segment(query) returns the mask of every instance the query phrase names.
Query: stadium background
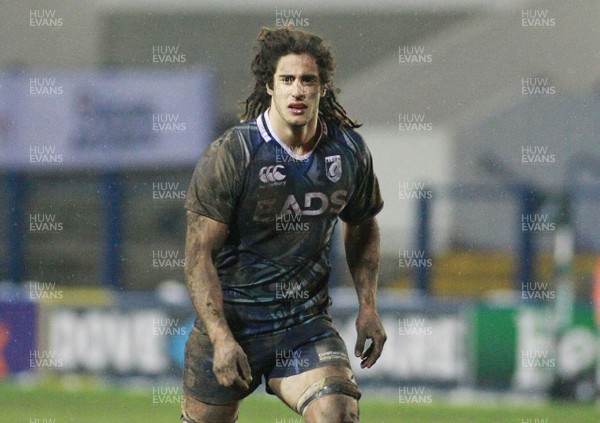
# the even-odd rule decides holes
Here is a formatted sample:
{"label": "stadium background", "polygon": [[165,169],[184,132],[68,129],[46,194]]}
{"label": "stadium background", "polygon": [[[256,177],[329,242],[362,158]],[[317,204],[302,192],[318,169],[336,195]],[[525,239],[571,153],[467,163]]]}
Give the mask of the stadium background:
{"label": "stadium background", "polygon": [[[5,1],[0,7],[0,144],[1,198],[0,375],[5,404],[17,413],[14,421],[94,421],[117,421],[127,405],[93,413],[64,415],[48,396],[72,403],[89,392],[119,392],[108,403],[139,393],[132,420],[176,412],[182,346],[193,314],[181,281],[185,220],[182,205],[193,164],[208,142],[237,120],[237,104],[249,94],[252,45],[261,26],[278,26],[289,20],[332,41],[338,65],[335,79],[348,113],[365,124],[360,130],[373,154],[386,205],[379,217],[382,233],[380,310],[390,339],[377,369],[356,374],[367,391],[365,421],[417,421],[451,421],[456,401],[493,404],[455,417],[460,421],[561,421],[558,412],[586,422],[597,418],[593,406],[597,390],[597,338],[593,304],[596,256],[600,246],[597,208],[600,166],[598,21],[600,9],[594,1],[457,1],[381,2],[369,5],[356,1],[288,3],[263,0],[250,7],[242,2],[65,1]],[[332,278],[335,323],[350,347],[354,341],[353,319],[356,302],[338,238]],[[274,404],[269,418],[259,402],[251,416],[259,421],[295,420]],[[24,410],[29,392],[40,396],[41,408]],[[551,397],[574,401],[566,409],[546,403]],[[97,142],[109,142],[107,150],[89,148]],[[512,407],[493,408],[502,399]]]}

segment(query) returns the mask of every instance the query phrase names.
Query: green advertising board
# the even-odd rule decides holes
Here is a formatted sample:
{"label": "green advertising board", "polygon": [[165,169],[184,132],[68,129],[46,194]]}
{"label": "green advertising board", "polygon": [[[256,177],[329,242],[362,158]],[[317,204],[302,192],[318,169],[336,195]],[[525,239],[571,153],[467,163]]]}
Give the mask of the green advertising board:
{"label": "green advertising board", "polygon": [[585,399],[593,395],[595,388],[595,373],[598,356],[598,336],[592,306],[579,306],[574,309],[572,323],[563,333],[559,332],[553,308],[549,306],[526,305],[518,306],[504,306],[480,304],[473,308],[471,323],[471,354],[475,381],[477,387],[493,389],[514,389],[518,391],[539,392],[548,392],[556,396],[567,396]]}

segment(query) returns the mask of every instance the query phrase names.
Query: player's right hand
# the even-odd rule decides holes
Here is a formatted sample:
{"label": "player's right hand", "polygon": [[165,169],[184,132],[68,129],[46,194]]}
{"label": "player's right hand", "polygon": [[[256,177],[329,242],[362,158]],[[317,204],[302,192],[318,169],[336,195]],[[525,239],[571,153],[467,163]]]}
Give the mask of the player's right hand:
{"label": "player's right hand", "polygon": [[252,379],[251,372],[247,357],[240,345],[234,340],[231,340],[220,343],[214,345],[213,366],[213,371],[218,381],[222,386],[229,387],[236,385],[244,389],[249,389]]}

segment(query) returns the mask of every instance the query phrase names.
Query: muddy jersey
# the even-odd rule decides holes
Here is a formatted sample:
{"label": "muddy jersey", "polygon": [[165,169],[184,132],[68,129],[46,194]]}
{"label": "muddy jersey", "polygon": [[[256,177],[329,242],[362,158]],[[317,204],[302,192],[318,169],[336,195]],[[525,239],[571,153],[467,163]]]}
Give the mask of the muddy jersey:
{"label": "muddy jersey", "polygon": [[214,260],[222,287],[226,318],[234,334],[243,337],[279,331],[313,319],[325,312],[330,303],[327,286],[330,269],[329,254],[332,236],[338,217],[352,225],[378,213],[383,206],[377,179],[373,171],[371,155],[362,138],[352,129],[340,127],[319,117],[319,139],[311,152],[303,156],[296,155],[273,133],[267,110],[256,119],[231,128],[209,146],[196,165],[189,188],[185,208],[228,225],[229,231],[224,247]]}

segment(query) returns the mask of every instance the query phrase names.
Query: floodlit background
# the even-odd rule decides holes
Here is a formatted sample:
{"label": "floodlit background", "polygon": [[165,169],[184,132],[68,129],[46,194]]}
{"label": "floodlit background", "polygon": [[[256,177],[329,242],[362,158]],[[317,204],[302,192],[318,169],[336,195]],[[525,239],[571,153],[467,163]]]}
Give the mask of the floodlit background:
{"label": "floodlit background", "polygon": [[[386,204],[381,214],[380,313],[390,340],[377,366],[365,372],[353,361],[364,395],[363,421],[451,421],[557,421],[561,412],[571,421],[592,421],[598,418],[593,405],[598,395],[598,343],[594,297],[600,298],[600,73],[600,5],[594,1],[457,0],[383,1],[372,4],[356,0],[322,2],[234,1],[79,0],[25,1],[8,0],[0,4],[0,365],[0,388],[17,421],[123,421],[120,412],[132,421],[177,421],[183,347],[195,315],[183,283],[185,220],[183,205],[194,164],[211,140],[238,121],[239,105],[250,93],[252,48],[261,26],[294,25],[330,40],[338,64],[334,78],[347,113],[364,124],[358,131],[370,147]],[[331,292],[335,325],[353,351],[357,303],[338,234],[332,256]],[[301,421],[284,408],[258,395],[239,421]],[[117,408],[91,412],[96,391],[111,403],[132,395],[141,395]],[[53,402],[81,403],[89,393],[90,407],[62,408]],[[25,407],[30,392],[38,394],[37,408]],[[547,404],[558,399],[568,401],[564,408]],[[453,408],[465,402],[482,409]],[[520,405],[492,408],[500,401]]]}

